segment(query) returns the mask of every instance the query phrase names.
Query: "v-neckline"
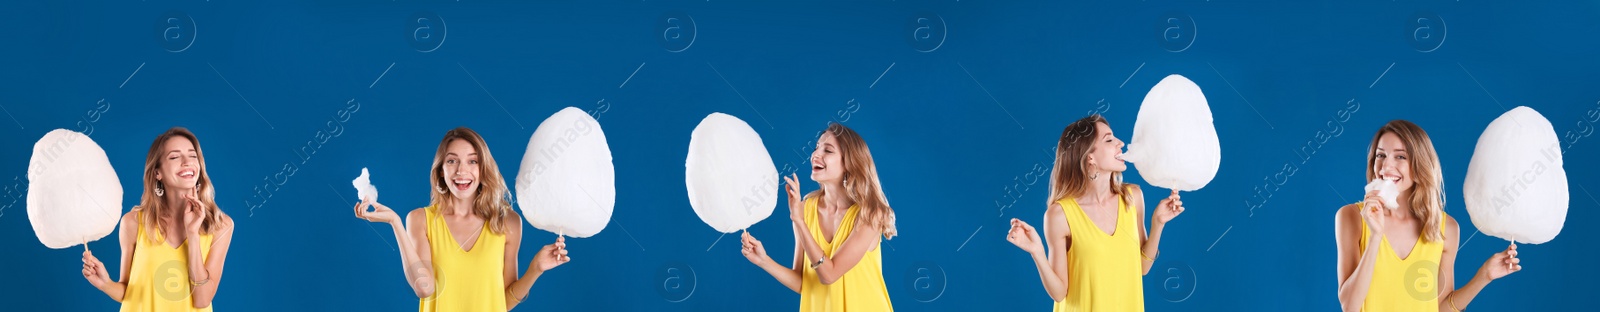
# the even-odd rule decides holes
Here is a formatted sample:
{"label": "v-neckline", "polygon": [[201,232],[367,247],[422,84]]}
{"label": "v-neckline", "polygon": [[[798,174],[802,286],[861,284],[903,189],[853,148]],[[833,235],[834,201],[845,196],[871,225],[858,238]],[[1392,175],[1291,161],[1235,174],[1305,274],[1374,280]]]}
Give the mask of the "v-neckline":
{"label": "v-neckline", "polygon": [[[852,209],[856,206],[851,204],[851,207],[846,209],[843,216],[840,217],[839,222],[835,227],[832,237],[823,237],[823,241],[830,246],[834,245],[836,241],[840,238],[844,220],[849,214],[851,209]],[[819,234],[822,234],[823,226],[820,222],[824,221],[821,212],[820,199],[817,204],[816,217],[819,223],[818,226]]]}
{"label": "v-neckline", "polygon": [[[1423,243],[1423,231],[1425,231],[1425,227],[1419,225],[1418,234],[1417,239],[1412,244],[1410,248],[1404,257],[1402,257],[1395,248],[1393,243],[1391,243],[1389,239],[1390,235],[1385,234],[1380,243],[1380,245],[1387,246],[1391,254],[1400,260],[1403,261],[1409,260],[1417,251],[1418,247]],[[1363,225],[1365,226],[1365,220],[1363,220]]]}
{"label": "v-neckline", "polygon": [[[140,225],[141,231],[150,230],[146,232],[155,232],[156,237],[160,239],[160,244],[169,249],[179,249],[183,247],[186,242],[187,238],[182,239],[177,241],[175,245],[171,242],[164,231],[154,226],[145,227],[144,225]],[[160,217],[158,216],[152,221],[158,224],[161,222]]]}
{"label": "v-neckline", "polygon": [[1420,245],[1421,241],[1421,237],[1419,236],[1418,240],[1412,244],[1412,247],[1404,257],[1400,257],[1398,251],[1394,248],[1393,244],[1389,242],[1387,235],[1383,239],[1382,244],[1389,247],[1391,253],[1400,260],[1403,261],[1409,260],[1412,255],[1414,255],[1417,250],[1418,245]]}
{"label": "v-neckline", "polygon": [[[1081,204],[1077,204],[1079,210],[1089,222],[1097,231],[1109,237],[1114,237],[1117,232],[1120,231],[1120,211],[1114,211],[1114,221],[1112,231],[1108,232],[1103,229],[1093,218],[1088,215],[1088,211]],[[1121,207],[1117,207],[1113,209],[1121,209]],[[1076,198],[1073,203],[1077,203]]]}
{"label": "v-neckline", "polygon": [[186,242],[187,238],[182,240],[178,240],[175,246],[165,233],[158,233],[157,237],[160,238],[162,246],[172,249],[179,249],[183,247]]}
{"label": "v-neckline", "polygon": [[464,253],[469,253],[473,250],[476,250],[477,245],[482,239],[482,234],[485,226],[480,226],[477,231],[476,236],[471,247],[463,247],[459,240],[455,237],[448,221],[443,213],[440,213],[439,217],[446,230],[447,235],[451,241],[451,243]]}

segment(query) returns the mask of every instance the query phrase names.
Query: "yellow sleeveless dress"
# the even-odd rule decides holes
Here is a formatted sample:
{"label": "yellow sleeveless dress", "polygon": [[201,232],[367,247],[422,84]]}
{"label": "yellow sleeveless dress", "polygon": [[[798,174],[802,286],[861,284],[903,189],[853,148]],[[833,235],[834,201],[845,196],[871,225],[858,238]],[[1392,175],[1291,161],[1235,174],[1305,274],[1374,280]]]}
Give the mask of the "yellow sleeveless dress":
{"label": "yellow sleeveless dress", "polygon": [[463,250],[452,235],[437,207],[425,207],[428,240],[432,257],[432,266],[436,289],[431,297],[419,299],[419,312],[490,311],[506,311],[504,274],[505,236],[489,231],[487,222],[481,229],[478,239],[469,250]]}
{"label": "yellow sleeveless dress", "polygon": [[[120,312],[212,311],[212,305],[205,308],[194,308],[191,293],[187,251],[190,241],[186,240],[176,248],[170,247],[161,233],[148,233],[142,224],[137,226],[136,242],[130,266],[129,279],[121,303]],[[202,244],[202,257],[208,257],[214,235],[202,234],[198,243]],[[146,235],[153,235],[154,242]]]}
{"label": "yellow sleeveless dress", "polygon": [[[1439,265],[1444,247],[1441,241],[1426,242],[1419,238],[1409,255],[1402,259],[1394,250],[1387,239],[1381,240],[1368,291],[1361,310],[1371,312],[1394,311],[1433,311],[1438,309],[1438,277]],[[1363,218],[1362,223],[1362,234],[1358,244],[1364,250],[1368,245],[1369,229]],[[1446,214],[1440,213],[1441,228]]]}
{"label": "yellow sleeveless dress", "polygon": [[1074,311],[1143,311],[1142,264],[1137,216],[1122,198],[1118,200],[1116,228],[1111,236],[1094,224],[1073,198],[1057,201],[1062,208],[1070,230],[1071,244],[1067,252],[1068,265],[1067,280],[1068,289],[1066,299],[1055,303],[1053,311],[1061,312]]}
{"label": "yellow sleeveless dress", "polygon": [[[831,285],[822,284],[817,271],[808,265],[818,260],[806,256],[800,291],[800,312],[840,312],[893,311],[882,274],[881,246],[875,244],[873,248],[864,255],[857,264]],[[804,207],[805,219],[809,234],[820,246],[826,256],[831,258],[838,252],[852,231],[859,211],[859,206],[852,205],[845,214],[834,234],[832,243],[824,238],[818,215],[817,198],[810,198],[805,201]]]}

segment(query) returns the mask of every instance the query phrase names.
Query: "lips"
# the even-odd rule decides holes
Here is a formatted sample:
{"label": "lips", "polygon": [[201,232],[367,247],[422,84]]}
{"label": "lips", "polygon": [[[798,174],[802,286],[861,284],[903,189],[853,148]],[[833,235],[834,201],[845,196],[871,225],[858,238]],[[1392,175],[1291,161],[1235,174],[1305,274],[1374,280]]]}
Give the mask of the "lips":
{"label": "lips", "polygon": [[1397,182],[1402,178],[1397,172],[1389,171],[1384,171],[1379,173],[1379,178],[1393,182]]}
{"label": "lips", "polygon": [[464,191],[468,189],[472,184],[473,180],[469,179],[456,179],[452,181],[453,186],[460,190]]}
{"label": "lips", "polygon": [[826,168],[820,164],[813,164],[812,169],[813,172],[821,171],[822,170]]}
{"label": "lips", "polygon": [[186,179],[195,177],[197,173],[194,169],[183,169],[176,173],[177,177]]}

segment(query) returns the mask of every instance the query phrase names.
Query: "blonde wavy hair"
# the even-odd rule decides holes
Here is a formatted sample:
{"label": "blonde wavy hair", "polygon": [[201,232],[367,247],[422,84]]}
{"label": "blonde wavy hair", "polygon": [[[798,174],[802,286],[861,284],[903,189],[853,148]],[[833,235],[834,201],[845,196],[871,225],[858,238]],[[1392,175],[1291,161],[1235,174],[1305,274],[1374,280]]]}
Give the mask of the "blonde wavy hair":
{"label": "blonde wavy hair", "polygon": [[1424,225],[1421,237],[1428,242],[1442,241],[1440,214],[1445,204],[1445,196],[1441,166],[1435,149],[1427,133],[1417,125],[1405,120],[1393,120],[1384,125],[1374,136],[1369,146],[1367,157],[1366,182],[1378,178],[1376,151],[1381,137],[1387,133],[1393,133],[1399,138],[1409,157],[1409,171],[1414,182],[1410,190],[1411,213]]}
{"label": "blonde wavy hair", "polygon": [[430,193],[430,205],[441,208],[449,208],[452,202],[448,193],[443,191],[450,183],[446,179],[443,167],[449,143],[459,139],[470,144],[479,155],[479,172],[477,176],[480,183],[473,200],[472,213],[484,219],[490,230],[496,234],[504,234],[507,230],[503,220],[511,213],[510,193],[487,146],[486,142],[479,134],[467,127],[459,127],[446,132],[439,145],[430,172],[431,185],[435,191]]}
{"label": "blonde wavy hair", "polygon": [[[875,166],[866,143],[854,130],[837,123],[830,123],[822,135],[832,135],[838,144],[844,169],[843,178],[845,195],[861,208],[857,219],[864,221],[866,225],[874,227],[880,231],[885,239],[891,239],[897,235],[894,212],[888,203],[881,186]],[[823,197],[824,191],[820,188],[806,195],[807,199]]]}

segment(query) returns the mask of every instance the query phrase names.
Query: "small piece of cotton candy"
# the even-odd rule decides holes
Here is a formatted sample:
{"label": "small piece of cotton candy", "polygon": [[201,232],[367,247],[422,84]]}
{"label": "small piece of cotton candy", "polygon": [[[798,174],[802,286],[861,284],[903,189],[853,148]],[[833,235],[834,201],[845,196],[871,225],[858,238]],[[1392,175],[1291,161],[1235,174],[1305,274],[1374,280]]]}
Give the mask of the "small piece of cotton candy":
{"label": "small piece of cotton candy", "polygon": [[747,123],[733,116],[721,113],[713,113],[704,118],[692,132],[686,162],[686,185],[691,206],[695,212],[704,222],[720,232],[733,233],[746,228],[770,216],[777,204],[778,174],[775,166],[760,137]]}
{"label": "small piece of cotton candy", "polygon": [[615,202],[615,176],[611,153],[605,136],[596,119],[578,108],[568,107],[552,115],[539,125],[530,139],[516,178],[516,200],[522,210],[524,217],[533,227],[561,235],[584,238],[597,234],[607,226],[612,215]]}
{"label": "small piece of cotton candy", "polygon": [[1381,178],[1370,181],[1365,187],[1366,192],[1378,191],[1378,195],[1382,200],[1384,207],[1392,210],[1399,208],[1397,198],[1399,194],[1398,188],[1395,182]]}
{"label": "small piece of cotton candy", "polygon": [[358,200],[363,201],[371,201],[376,202],[378,195],[376,188],[370,182],[368,169],[365,167],[361,169],[361,173],[357,178],[352,181],[353,185],[358,191]]}
{"label": "small piece of cotton candy", "polygon": [[116,229],[120,218],[123,191],[117,176],[103,149],[86,135],[71,130],[57,129],[46,134],[34,146],[28,169],[27,214],[37,237],[48,248],[60,249],[104,238]]}
{"label": "small piece of cotton candy", "polygon": [[1569,204],[1569,190],[1558,137],[1551,123],[1542,115],[1528,107],[1517,107],[1498,117],[1489,124],[1478,140],[1468,167],[1463,189],[1464,200],[1474,226],[1482,233],[1516,242],[1539,244],[1547,242],[1557,236],[1563,227]]}
{"label": "small piece of cotton candy", "polygon": [[1161,80],[1146,95],[1139,109],[1131,142],[1123,156],[1124,160],[1134,163],[1143,179],[1154,186],[1181,191],[1193,191],[1202,188],[1214,178],[1220,166],[1220,145],[1207,100],[1198,85],[1183,76],[1174,74]]}

